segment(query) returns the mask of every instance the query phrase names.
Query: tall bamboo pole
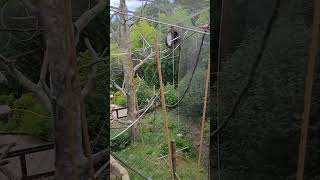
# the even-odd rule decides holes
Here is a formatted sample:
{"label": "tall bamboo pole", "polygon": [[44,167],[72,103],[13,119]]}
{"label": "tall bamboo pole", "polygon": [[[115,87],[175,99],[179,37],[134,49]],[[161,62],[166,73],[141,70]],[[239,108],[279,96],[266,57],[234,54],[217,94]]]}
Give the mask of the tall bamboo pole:
{"label": "tall bamboo pole", "polygon": [[313,21],[312,34],[310,48],[309,50],[310,58],[307,65],[307,72],[305,80],[304,104],[303,121],[301,129],[300,143],[299,150],[299,156],[297,168],[297,174],[296,179],[299,180],[303,180],[304,168],[305,160],[306,148],[308,131],[309,119],[310,110],[312,94],[312,90],[314,73],[315,62],[317,54],[318,43],[319,39],[320,9],[320,1],[318,0],[314,0],[314,14]]}
{"label": "tall bamboo pole", "polygon": [[167,116],[166,106],[164,94],[164,88],[162,76],[161,69],[160,54],[158,46],[157,36],[155,33],[154,38],[155,48],[156,54],[157,72],[158,72],[160,88],[160,97],[162,109],[162,117],[164,120],[164,125],[166,137],[167,142],[168,146],[169,161],[170,167],[170,173],[173,180],[174,178],[173,168],[172,161],[172,156],[170,142],[170,135],[169,124]]}
{"label": "tall bamboo pole", "polygon": [[209,87],[210,71],[210,52],[209,50],[209,55],[207,71],[207,75],[205,85],[205,94],[203,106],[203,111],[202,118],[200,124],[200,145],[198,153],[197,166],[196,180],[198,180],[200,179],[200,175],[201,159],[202,150],[203,142],[204,126],[206,115],[207,103]]}

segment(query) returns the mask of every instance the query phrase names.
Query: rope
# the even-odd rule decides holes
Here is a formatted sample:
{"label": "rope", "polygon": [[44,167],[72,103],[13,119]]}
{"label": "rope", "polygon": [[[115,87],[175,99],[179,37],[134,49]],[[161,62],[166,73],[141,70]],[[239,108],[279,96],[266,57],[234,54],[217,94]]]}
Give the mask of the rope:
{"label": "rope", "polygon": [[39,116],[50,119],[52,119],[52,117],[50,116],[45,115],[37,113],[33,111],[21,109],[10,109],[13,111],[19,111],[31,113],[36,115]]}
{"label": "rope", "polygon": [[198,53],[196,62],[192,72],[191,77],[189,80],[187,88],[185,90],[180,98],[175,104],[171,105],[166,105],[166,106],[171,108],[176,106],[182,101],[190,87],[192,79],[193,79],[194,74],[199,62],[201,52],[204,40],[205,34],[203,34],[201,41],[200,47]]}
{"label": "rope", "polygon": [[227,124],[235,114],[236,110],[240,104],[242,99],[250,87],[253,82],[256,71],[257,66],[259,65],[262,58],[262,56],[266,47],[267,39],[268,41],[271,31],[271,29],[274,23],[278,16],[278,11],[280,4],[280,0],[277,0],[275,8],[273,12],[273,14],[268,23],[266,32],[264,33],[262,44],[258,52],[259,52],[257,56],[256,60],[252,66],[251,69],[246,87],[242,90],[237,99],[233,107],[232,108],[231,113],[229,114],[224,122],[212,132],[211,131],[211,135],[213,135],[217,133],[227,125]]}
{"label": "rope", "polygon": [[127,163],[120,159],[116,154],[111,151],[110,150],[110,154],[116,159],[123,165],[127,167],[129,169],[137,174],[143,178],[147,180],[152,180],[152,178],[146,176],[138,171],[132,167]]}
{"label": "rope", "polygon": [[[172,27],[175,27],[187,30],[196,32],[198,33],[207,34],[209,35],[210,33],[208,32],[195,29],[181,26],[167,23],[159,21],[145,17],[141,16],[139,16],[131,14],[129,14],[129,13],[125,15],[135,17],[142,19],[152,22],[165,25]],[[118,11],[114,9],[112,9],[110,10],[118,13],[123,14],[125,13]]]}
{"label": "rope", "polygon": [[112,138],[110,139],[112,140],[116,139],[118,137],[128,130],[130,128],[136,123],[140,120],[140,119],[150,108],[154,103],[156,99],[155,97],[152,102],[151,104],[150,102],[150,104],[140,116],[131,124],[125,129],[121,132]]}

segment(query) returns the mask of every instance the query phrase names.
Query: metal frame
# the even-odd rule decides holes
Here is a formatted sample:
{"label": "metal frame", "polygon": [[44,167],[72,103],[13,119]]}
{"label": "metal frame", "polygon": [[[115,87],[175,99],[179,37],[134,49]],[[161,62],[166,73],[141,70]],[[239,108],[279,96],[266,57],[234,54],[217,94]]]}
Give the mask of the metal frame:
{"label": "metal frame", "polygon": [[112,109],[110,113],[111,115],[113,111],[114,112],[115,110],[116,114],[116,118],[119,119],[127,117],[127,115],[119,117],[119,111],[122,110],[127,109],[127,107],[121,107],[123,108]]}
{"label": "metal frame", "polygon": [[32,180],[37,179],[43,177],[49,177],[54,176],[54,172],[56,171],[48,171],[48,172],[31,175],[28,175],[27,170],[26,160],[25,156],[29,154],[30,154],[43,151],[50,150],[54,148],[54,144],[52,143],[47,143],[49,144],[45,144],[29,148],[22,149],[9,152],[7,156],[3,159],[13,158],[14,157],[19,157],[21,169],[22,176],[22,180]]}

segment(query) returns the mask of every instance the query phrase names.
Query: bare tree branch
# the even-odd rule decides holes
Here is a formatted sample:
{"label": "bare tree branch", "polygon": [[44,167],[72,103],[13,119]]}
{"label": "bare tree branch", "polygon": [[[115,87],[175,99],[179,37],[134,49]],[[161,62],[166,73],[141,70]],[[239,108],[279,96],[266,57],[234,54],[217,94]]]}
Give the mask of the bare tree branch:
{"label": "bare tree branch", "polygon": [[15,173],[13,173],[6,167],[0,167],[0,172],[5,175],[5,176],[11,180],[18,180],[18,178],[13,174]]}
{"label": "bare tree branch", "polygon": [[48,59],[48,53],[46,49],[45,54],[43,60],[42,66],[41,68],[40,77],[38,82],[38,86],[42,87],[42,88],[48,97],[50,98],[50,90],[46,82],[46,77],[48,69],[49,62]]}
{"label": "bare tree branch", "polygon": [[102,162],[107,162],[105,161],[109,160],[110,149],[108,148],[109,149],[105,149],[101,151],[96,153],[97,154],[93,154],[92,159],[94,164],[98,164]]}
{"label": "bare tree branch", "polygon": [[134,71],[137,71],[141,66],[147,62],[149,61],[147,60],[149,60],[156,54],[153,52],[151,53],[147,56],[147,57],[134,67]]}
{"label": "bare tree branch", "polygon": [[40,86],[37,85],[30,80],[22,73],[14,67],[13,61],[8,60],[6,57],[1,54],[0,55],[0,64],[6,71],[9,74],[16,79],[19,83],[30,91],[34,93],[41,101],[48,111],[51,113],[52,111],[51,103],[49,98]]}
{"label": "bare tree branch", "polygon": [[7,84],[8,82],[7,78],[5,76],[1,71],[0,74],[0,83]]}
{"label": "bare tree branch", "polygon": [[[97,65],[98,64],[95,64],[91,66],[91,71],[89,75],[88,80],[86,84],[81,93],[83,97],[86,97],[89,93],[95,86],[96,82]],[[85,38],[85,43],[87,47],[90,51],[93,56],[93,58],[96,60],[94,61],[98,61],[98,56],[96,52],[93,48],[88,38]]]}
{"label": "bare tree branch", "polygon": [[138,110],[139,115],[140,114],[146,110],[150,105],[151,107],[151,103],[152,105],[157,97],[158,98],[157,94],[156,96],[155,94],[148,102],[148,104],[143,108]]}
{"label": "bare tree branch", "polygon": [[125,88],[122,88],[118,85],[117,85],[115,81],[111,80],[112,84],[118,91],[122,92],[125,97],[127,96],[127,94],[124,89]]}
{"label": "bare tree branch", "polygon": [[108,1],[102,0],[98,0],[97,4],[92,8],[83,13],[76,21],[74,24],[76,28],[76,44],[77,44],[80,34],[84,28],[88,25],[91,20],[95,18],[98,14],[106,8],[107,2]]}
{"label": "bare tree branch", "polygon": [[17,28],[0,28],[0,31],[15,32],[27,32],[42,31],[46,31],[46,29],[29,28],[25,29]]}
{"label": "bare tree branch", "polygon": [[38,13],[39,12],[38,8],[37,8],[28,0],[20,0],[26,7],[31,13]]}
{"label": "bare tree branch", "polygon": [[42,65],[41,69],[40,76],[38,84],[41,83],[45,82],[45,80],[48,68],[48,63],[49,65],[48,58],[48,52],[46,49],[44,56]]}

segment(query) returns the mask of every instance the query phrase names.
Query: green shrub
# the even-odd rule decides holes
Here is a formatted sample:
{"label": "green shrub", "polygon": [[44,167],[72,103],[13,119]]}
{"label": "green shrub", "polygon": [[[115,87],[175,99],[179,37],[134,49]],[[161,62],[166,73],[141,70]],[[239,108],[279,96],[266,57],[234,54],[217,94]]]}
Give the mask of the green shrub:
{"label": "green shrub", "polygon": [[123,134],[121,135],[115,139],[111,141],[110,146],[111,144],[111,150],[115,152],[118,151],[119,151],[126,148],[130,143],[130,139],[128,134]]}
{"label": "green shrub", "polygon": [[[180,108],[181,106],[180,111],[186,114],[200,116],[202,111],[203,105],[205,80],[206,78],[206,69],[200,68],[195,71],[195,72],[189,88],[185,95],[183,100],[181,101]],[[188,86],[189,81],[191,77],[191,72],[190,72],[182,79],[178,87],[179,95],[180,97],[184,93]]]}
{"label": "green shrub", "polygon": [[144,79],[138,77],[136,80],[137,84],[137,94],[139,106],[143,106],[149,103],[147,102],[153,97],[153,93],[152,88],[148,85]]}
{"label": "green shrub", "polygon": [[13,104],[13,112],[12,117],[9,121],[8,125],[7,126],[7,130],[16,131],[21,131],[29,133],[42,139],[50,139],[51,137],[51,119],[49,116],[49,114],[39,102],[31,93],[23,94],[21,98],[16,100]]}
{"label": "green shrub", "polygon": [[114,94],[113,100],[112,98],[112,103],[123,106],[126,104],[126,99],[122,92],[118,91]]}
{"label": "green shrub", "polygon": [[168,145],[164,143],[162,143],[160,147],[160,156],[163,156],[168,154]]}
{"label": "green shrub", "polygon": [[0,95],[0,104],[3,105],[7,105],[12,106],[13,103],[15,99],[13,95],[11,94],[9,95]]}
{"label": "green shrub", "polygon": [[165,98],[166,104],[171,105],[175,104],[178,100],[178,92],[174,89],[173,85],[169,84],[168,84],[164,87],[165,93]]}

